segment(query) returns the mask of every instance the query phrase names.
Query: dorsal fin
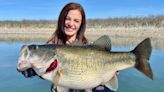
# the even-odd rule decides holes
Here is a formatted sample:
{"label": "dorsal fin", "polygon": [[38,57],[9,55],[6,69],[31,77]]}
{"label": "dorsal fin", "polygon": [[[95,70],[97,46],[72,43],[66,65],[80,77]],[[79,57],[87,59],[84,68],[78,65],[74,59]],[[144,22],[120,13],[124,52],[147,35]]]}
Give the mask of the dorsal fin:
{"label": "dorsal fin", "polygon": [[102,36],[95,41],[93,42],[93,46],[94,46],[100,49],[108,51],[111,51],[111,41],[109,37],[110,36],[104,35]]}
{"label": "dorsal fin", "polygon": [[74,41],[74,42],[69,45],[74,46],[80,46],[85,45],[83,43],[77,40]]}

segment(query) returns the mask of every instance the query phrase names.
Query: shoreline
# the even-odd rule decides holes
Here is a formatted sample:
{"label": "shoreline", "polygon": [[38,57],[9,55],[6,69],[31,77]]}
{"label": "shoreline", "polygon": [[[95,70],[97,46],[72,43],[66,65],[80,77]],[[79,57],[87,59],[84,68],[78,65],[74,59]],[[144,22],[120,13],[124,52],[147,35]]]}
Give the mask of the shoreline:
{"label": "shoreline", "polygon": [[[164,27],[158,27],[160,28],[149,26],[145,26],[147,27],[96,27],[98,28],[92,27],[88,27],[86,28],[86,32],[85,34],[89,41],[90,42],[92,42],[98,38],[103,35],[107,35],[110,37],[113,46],[129,46],[127,45],[133,46],[134,44],[134,46],[141,42],[142,40],[148,37],[152,40],[153,47],[159,49],[164,49],[164,40],[163,42],[164,36],[161,34],[164,34]],[[9,28],[0,27],[0,41],[13,42],[20,42],[18,41],[27,42],[33,41],[34,42],[41,41],[45,42],[50,38],[53,33],[55,29],[56,28],[43,28],[31,27],[21,28],[17,27]]]}

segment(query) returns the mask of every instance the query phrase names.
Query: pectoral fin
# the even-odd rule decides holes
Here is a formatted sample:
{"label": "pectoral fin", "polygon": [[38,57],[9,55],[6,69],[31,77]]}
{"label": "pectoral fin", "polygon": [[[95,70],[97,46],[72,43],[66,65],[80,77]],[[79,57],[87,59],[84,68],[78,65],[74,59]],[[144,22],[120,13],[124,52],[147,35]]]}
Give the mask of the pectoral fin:
{"label": "pectoral fin", "polygon": [[117,91],[118,87],[118,82],[117,75],[115,73],[113,77],[112,78],[112,79],[105,83],[105,86],[111,90],[116,91]]}

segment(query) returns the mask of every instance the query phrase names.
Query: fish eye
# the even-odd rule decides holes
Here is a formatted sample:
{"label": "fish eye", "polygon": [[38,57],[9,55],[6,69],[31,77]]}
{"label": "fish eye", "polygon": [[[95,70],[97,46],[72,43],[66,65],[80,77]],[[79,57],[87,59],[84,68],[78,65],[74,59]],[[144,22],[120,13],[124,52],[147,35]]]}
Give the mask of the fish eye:
{"label": "fish eye", "polygon": [[35,50],[37,48],[36,45],[31,45],[27,47],[31,50]]}

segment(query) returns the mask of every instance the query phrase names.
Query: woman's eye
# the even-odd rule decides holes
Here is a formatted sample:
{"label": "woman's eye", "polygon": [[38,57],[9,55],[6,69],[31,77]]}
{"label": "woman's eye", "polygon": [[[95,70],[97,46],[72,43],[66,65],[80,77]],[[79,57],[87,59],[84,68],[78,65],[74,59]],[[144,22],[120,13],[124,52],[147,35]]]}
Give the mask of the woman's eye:
{"label": "woman's eye", "polygon": [[80,23],[80,20],[75,20],[76,23]]}
{"label": "woman's eye", "polygon": [[76,20],[74,21],[78,23],[80,21]]}

